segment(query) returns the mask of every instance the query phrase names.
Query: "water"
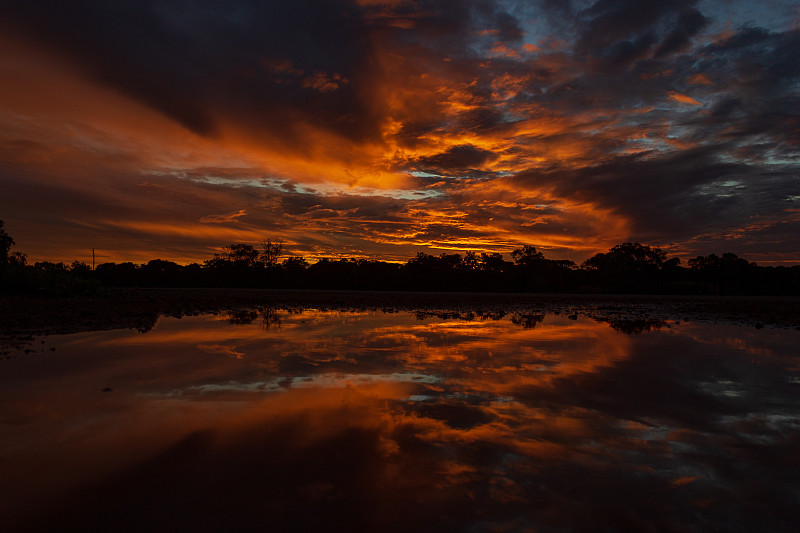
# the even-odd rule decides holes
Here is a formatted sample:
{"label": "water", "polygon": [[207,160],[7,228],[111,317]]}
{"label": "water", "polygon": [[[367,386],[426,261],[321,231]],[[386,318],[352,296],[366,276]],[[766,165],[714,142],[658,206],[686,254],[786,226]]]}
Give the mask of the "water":
{"label": "water", "polygon": [[151,332],[118,330],[45,337],[35,341],[36,351],[0,362],[0,513],[12,530],[71,531],[301,531],[324,530],[377,531],[795,531],[800,492],[800,332],[683,322],[611,324],[561,315],[447,316],[384,312],[262,311],[161,319]]}

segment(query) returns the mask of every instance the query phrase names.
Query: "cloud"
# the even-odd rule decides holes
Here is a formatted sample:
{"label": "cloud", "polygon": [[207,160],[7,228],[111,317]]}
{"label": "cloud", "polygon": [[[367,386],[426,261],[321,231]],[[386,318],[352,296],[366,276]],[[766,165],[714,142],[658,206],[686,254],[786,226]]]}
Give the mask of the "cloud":
{"label": "cloud", "polygon": [[480,167],[486,162],[497,158],[497,155],[490,151],[482,149],[472,145],[467,144],[453,146],[441,153],[421,158],[417,161],[417,165],[421,168],[436,170],[440,172],[447,172],[458,171],[475,167]]}
{"label": "cloud", "polygon": [[[263,67],[288,59],[301,72],[336,72],[342,79],[351,77],[346,73],[357,67],[368,52],[346,7],[338,8],[328,3],[310,0],[286,5],[251,3],[224,6],[214,2],[205,2],[190,8],[172,2],[147,7],[132,1],[83,3],[79,6],[52,6],[44,11],[34,3],[9,6],[4,17],[5,25],[44,42],[94,79],[162,112],[196,133],[206,136],[220,134],[220,114],[256,118],[262,127],[292,126],[287,119],[286,104],[309,120],[324,126],[328,101],[307,98],[293,87],[275,82],[272,71]],[[355,117],[368,117],[369,113],[354,93],[337,97],[335,109]],[[357,136],[370,128],[368,122],[356,120],[349,133]],[[350,30],[331,34],[327,29],[337,27]]]}
{"label": "cloud", "polygon": [[704,28],[708,25],[709,20],[696,9],[688,9],[680,14],[676,22],[676,26],[664,39],[654,53],[654,57],[659,58],[685,49],[689,46],[691,38],[695,36]]}
{"label": "cloud", "polygon": [[235,359],[242,359],[245,354],[239,351],[236,351],[236,346],[230,346],[215,344],[199,344],[195,347],[207,353],[216,354],[220,354]]}
{"label": "cloud", "polygon": [[247,211],[241,208],[240,210],[224,214],[210,215],[205,216],[199,219],[199,222],[204,223],[211,223],[216,224],[232,222],[237,222],[240,217],[247,215]]}
{"label": "cloud", "polygon": [[[608,67],[621,67],[628,61],[644,56],[649,53],[657,41],[656,35],[661,32],[664,20],[674,17],[676,10],[691,6],[694,1],[674,0],[651,3],[643,3],[632,0],[599,0],[578,14],[579,25],[578,30],[579,34],[575,51],[605,59]],[[680,28],[666,37],[666,41],[660,45],[659,50],[672,50],[683,44],[687,37],[677,32],[691,32],[692,28]],[[687,11],[680,22],[698,26],[697,15],[701,15],[692,11]]]}
{"label": "cloud", "polygon": [[713,82],[703,73],[698,73],[693,75],[688,78],[687,82],[694,85],[713,85]]}
{"label": "cloud", "polygon": [[[256,3],[144,3],[122,0],[43,8],[36,2],[19,2],[2,7],[3,47],[12,51],[0,60],[0,118],[0,169],[5,200],[0,205],[11,229],[13,216],[33,228],[20,240],[54,253],[60,244],[40,236],[55,219],[84,233],[64,241],[77,251],[89,240],[110,246],[121,222],[131,243],[136,225],[137,258],[148,241],[158,254],[180,249],[181,258],[200,258],[221,243],[201,244],[210,225],[235,222],[242,235],[282,233],[301,253],[401,258],[420,250],[480,248],[505,252],[517,241],[539,242],[577,259],[618,239],[641,238],[695,249],[772,212],[760,237],[788,238],[781,228],[794,222],[782,209],[798,166],[800,39],[798,31],[744,24],[735,11],[726,39],[718,39],[718,10],[696,1],[499,2],[484,0]],[[743,249],[758,251],[753,228],[736,241]],[[660,216],[647,218],[645,204]],[[172,224],[187,231],[161,231]]]}
{"label": "cloud", "polygon": [[309,88],[313,88],[321,92],[326,92],[338,90],[342,85],[348,84],[348,80],[338,73],[328,74],[317,70],[313,75],[308,77],[303,80],[302,87]]}
{"label": "cloud", "polygon": [[674,100],[678,102],[693,105],[702,106],[702,103],[684,94],[679,93],[674,91],[669,92],[669,97]]}
{"label": "cloud", "polygon": [[[767,241],[778,243],[783,250],[796,249],[800,242],[786,231],[786,224],[794,217],[787,212],[775,215],[774,210],[792,189],[795,174],[791,166],[745,164],[727,162],[724,147],[686,149],[672,154],[646,153],[615,157],[602,164],[573,171],[554,170],[548,173],[522,174],[515,178],[524,186],[537,189],[543,186],[553,188],[555,197],[570,197],[576,200],[582,199],[607,208],[627,221],[631,239],[674,246],[676,252],[728,248],[741,251],[751,251]],[[759,220],[760,224],[748,229],[741,224],[744,219]],[[727,235],[728,243],[717,242],[712,235]],[[730,238],[731,232],[741,231],[734,242]]]}

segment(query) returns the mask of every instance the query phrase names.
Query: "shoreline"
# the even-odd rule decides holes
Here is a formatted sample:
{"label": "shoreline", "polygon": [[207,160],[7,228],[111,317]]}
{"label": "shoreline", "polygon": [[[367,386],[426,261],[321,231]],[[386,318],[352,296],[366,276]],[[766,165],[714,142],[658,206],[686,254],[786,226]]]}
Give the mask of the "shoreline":
{"label": "shoreline", "polygon": [[608,322],[637,320],[668,321],[696,321],[732,324],[762,328],[800,329],[800,297],[750,296],[583,294],[410,292],[292,290],[284,289],[133,288],[129,289],[109,289],[93,296],[47,296],[11,295],[0,298],[0,336],[5,337],[62,334],[111,329],[136,329],[148,332],[162,315],[175,317],[226,312],[249,308],[265,307],[284,310],[315,309],[338,311],[367,310],[394,312],[413,312],[457,318],[463,315],[550,314],[583,315],[596,320]]}

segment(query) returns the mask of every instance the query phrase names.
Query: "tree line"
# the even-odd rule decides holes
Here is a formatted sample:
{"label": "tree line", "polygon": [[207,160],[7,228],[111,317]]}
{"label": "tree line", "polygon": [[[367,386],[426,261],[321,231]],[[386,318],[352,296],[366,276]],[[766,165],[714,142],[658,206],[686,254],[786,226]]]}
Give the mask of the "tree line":
{"label": "tree line", "polygon": [[322,259],[311,265],[302,257],[285,254],[283,243],[264,239],[259,247],[243,243],[230,244],[205,262],[182,265],[158,258],[142,264],[129,262],[100,264],[94,269],[79,260],[69,264],[44,261],[28,264],[25,254],[10,251],[15,242],[4,230],[0,220],[0,287],[5,292],[70,293],[98,290],[104,287],[212,287],[430,291],[601,293],[800,295],[800,266],[763,267],[730,253],[694,257],[684,267],[678,257],[669,258],[661,248],[626,241],[591,257],[579,265],[572,261],[547,258],[531,244],[513,250],[508,261],[502,254],[473,252],[433,255],[420,252],[403,264],[365,259]]}

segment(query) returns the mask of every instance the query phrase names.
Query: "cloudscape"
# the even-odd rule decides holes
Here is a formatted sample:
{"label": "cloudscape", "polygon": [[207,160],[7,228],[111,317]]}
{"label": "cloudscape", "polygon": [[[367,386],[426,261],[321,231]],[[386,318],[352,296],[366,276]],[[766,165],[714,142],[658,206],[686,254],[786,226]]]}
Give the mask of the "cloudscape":
{"label": "cloudscape", "polygon": [[645,243],[682,257],[731,251],[763,265],[800,263],[800,8],[795,1],[705,0],[415,0],[175,1],[101,0],[76,2],[5,2],[0,13],[0,217],[28,260],[87,260],[95,248],[99,261],[203,261],[227,243],[282,239],[288,252],[308,258],[347,257],[405,260],[418,253],[501,252],[532,243],[549,257],[580,261],[625,240]]}

